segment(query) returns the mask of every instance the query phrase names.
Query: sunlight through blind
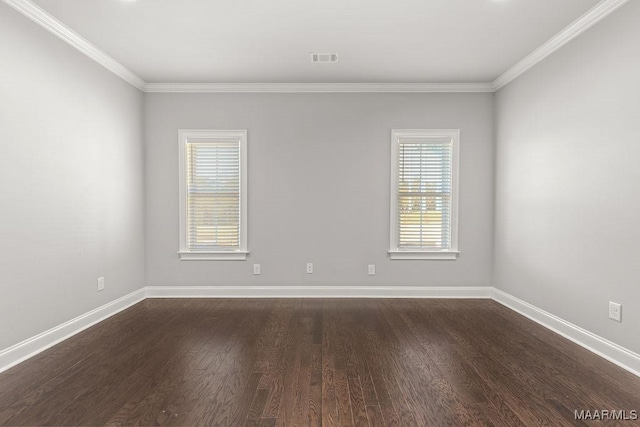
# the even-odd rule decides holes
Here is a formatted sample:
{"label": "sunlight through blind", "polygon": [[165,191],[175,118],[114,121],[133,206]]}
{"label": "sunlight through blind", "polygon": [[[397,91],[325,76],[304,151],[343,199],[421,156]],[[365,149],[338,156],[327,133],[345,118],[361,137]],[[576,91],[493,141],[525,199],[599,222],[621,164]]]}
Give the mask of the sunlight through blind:
{"label": "sunlight through blind", "polygon": [[236,141],[220,141],[210,142],[187,142],[187,198],[186,202],[187,214],[187,249],[194,252],[203,251],[233,250],[240,248],[240,225],[241,221],[240,174],[241,161],[240,156],[240,143]]}
{"label": "sunlight through blind", "polygon": [[451,139],[399,139],[398,148],[397,226],[397,248],[401,250],[422,250],[426,249],[447,250],[451,248],[451,214],[453,145]]}

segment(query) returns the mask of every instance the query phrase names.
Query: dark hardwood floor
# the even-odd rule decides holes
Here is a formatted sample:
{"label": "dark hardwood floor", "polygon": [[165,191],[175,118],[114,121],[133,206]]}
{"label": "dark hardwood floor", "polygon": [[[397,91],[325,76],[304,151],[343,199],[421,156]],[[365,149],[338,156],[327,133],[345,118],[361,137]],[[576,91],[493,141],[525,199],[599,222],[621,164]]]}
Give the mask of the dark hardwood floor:
{"label": "dark hardwood floor", "polygon": [[0,374],[0,425],[250,425],[254,426],[339,425],[459,426],[464,425],[584,425],[574,418],[574,410],[640,410],[640,379],[490,300],[246,299],[147,300]]}

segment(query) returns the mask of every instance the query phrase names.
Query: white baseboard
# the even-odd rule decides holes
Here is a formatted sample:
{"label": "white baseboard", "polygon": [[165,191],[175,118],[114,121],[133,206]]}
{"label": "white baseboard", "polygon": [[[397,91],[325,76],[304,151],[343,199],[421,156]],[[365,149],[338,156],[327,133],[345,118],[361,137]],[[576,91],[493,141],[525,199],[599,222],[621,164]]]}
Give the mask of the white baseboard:
{"label": "white baseboard", "polygon": [[396,286],[373,287],[367,286],[207,286],[191,287],[175,286],[169,287],[155,286],[146,288],[147,298],[290,298],[483,298],[487,299],[491,298],[492,287],[418,287]]}
{"label": "white baseboard", "polygon": [[639,377],[640,375],[640,355],[636,353],[556,316],[498,289],[493,288],[492,293],[492,299],[512,310],[517,312],[569,340],[604,358]]}
{"label": "white baseboard", "polygon": [[640,355],[577,326],[498,289],[491,287],[465,287],[357,286],[212,286],[195,287],[168,286],[154,286],[142,288],[42,333],[6,349],[0,351],[0,373],[26,360],[68,338],[118,313],[147,298],[442,298],[491,299],[511,309],[636,375],[640,377]]}
{"label": "white baseboard", "polygon": [[92,326],[145,299],[145,288],[140,289],[102,306],[37,335],[5,349],[0,351],[0,373],[67,339],[76,334]]}

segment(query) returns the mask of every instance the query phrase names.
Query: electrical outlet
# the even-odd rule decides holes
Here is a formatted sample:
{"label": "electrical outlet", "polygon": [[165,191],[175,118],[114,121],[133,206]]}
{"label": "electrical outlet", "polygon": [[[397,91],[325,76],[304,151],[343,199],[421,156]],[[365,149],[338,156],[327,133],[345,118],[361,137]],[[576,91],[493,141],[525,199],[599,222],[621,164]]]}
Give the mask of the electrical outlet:
{"label": "electrical outlet", "polygon": [[620,304],[613,302],[609,302],[609,318],[616,321],[621,322],[621,308],[622,308],[621,304]]}
{"label": "electrical outlet", "polygon": [[306,273],[308,274],[312,274],[313,272],[313,263],[307,263],[306,266]]}
{"label": "electrical outlet", "polygon": [[253,267],[253,274],[256,275],[260,275],[261,273],[261,268],[260,264],[254,264]]}
{"label": "electrical outlet", "polygon": [[368,275],[372,276],[376,274],[376,270],[375,265],[368,265]]}
{"label": "electrical outlet", "polygon": [[97,290],[100,291],[104,290],[105,285],[105,281],[104,277],[99,277],[97,280]]}

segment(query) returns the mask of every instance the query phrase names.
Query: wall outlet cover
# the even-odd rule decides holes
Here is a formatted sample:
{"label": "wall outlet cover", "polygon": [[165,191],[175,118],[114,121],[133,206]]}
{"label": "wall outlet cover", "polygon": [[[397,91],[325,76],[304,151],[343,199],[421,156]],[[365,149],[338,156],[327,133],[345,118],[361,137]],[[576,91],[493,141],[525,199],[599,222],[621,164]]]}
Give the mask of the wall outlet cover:
{"label": "wall outlet cover", "polygon": [[621,322],[621,304],[613,302],[609,302],[609,318],[616,321]]}

